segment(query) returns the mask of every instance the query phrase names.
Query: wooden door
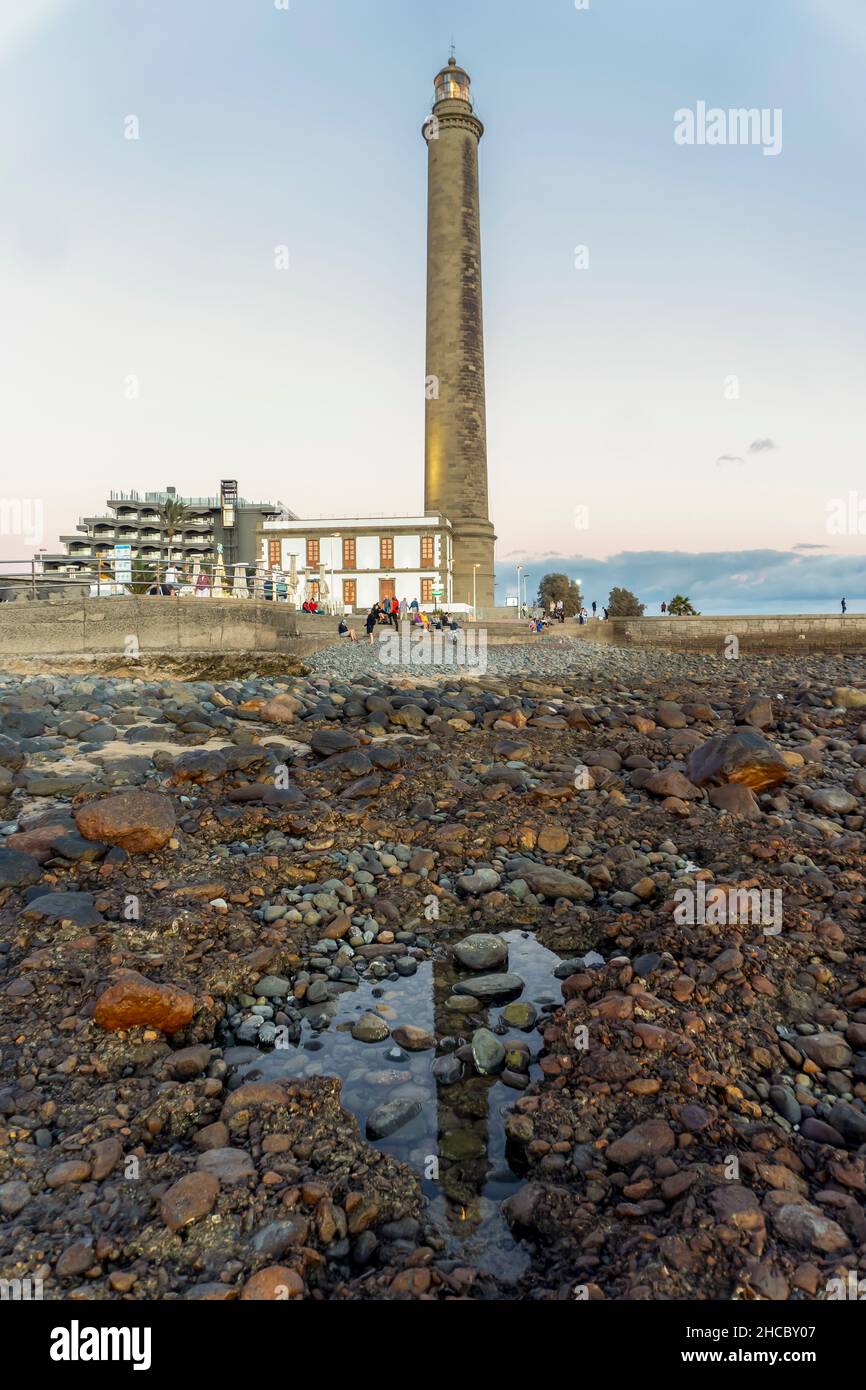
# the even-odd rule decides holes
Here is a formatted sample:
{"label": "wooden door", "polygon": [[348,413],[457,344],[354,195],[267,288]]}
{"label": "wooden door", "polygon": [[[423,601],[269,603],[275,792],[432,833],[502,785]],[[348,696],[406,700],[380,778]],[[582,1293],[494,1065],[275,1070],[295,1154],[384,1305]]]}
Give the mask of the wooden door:
{"label": "wooden door", "polygon": [[379,579],[379,600],[381,603],[384,599],[395,597],[395,579]]}

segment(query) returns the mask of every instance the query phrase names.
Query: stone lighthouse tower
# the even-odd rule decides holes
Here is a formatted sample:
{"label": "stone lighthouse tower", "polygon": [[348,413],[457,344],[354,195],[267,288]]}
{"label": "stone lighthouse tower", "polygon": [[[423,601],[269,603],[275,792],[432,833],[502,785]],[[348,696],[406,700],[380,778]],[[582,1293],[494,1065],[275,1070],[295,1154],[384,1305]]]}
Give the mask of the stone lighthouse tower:
{"label": "stone lighthouse tower", "polygon": [[472,602],[474,591],[478,607],[490,607],[494,601],[494,528],[489,520],[478,172],[478,146],[484,127],[473,111],[469,76],[452,57],[434,81],[434,105],[422,131],[428,147],[428,218],[425,461],[425,511],[445,513],[453,525],[453,602]]}

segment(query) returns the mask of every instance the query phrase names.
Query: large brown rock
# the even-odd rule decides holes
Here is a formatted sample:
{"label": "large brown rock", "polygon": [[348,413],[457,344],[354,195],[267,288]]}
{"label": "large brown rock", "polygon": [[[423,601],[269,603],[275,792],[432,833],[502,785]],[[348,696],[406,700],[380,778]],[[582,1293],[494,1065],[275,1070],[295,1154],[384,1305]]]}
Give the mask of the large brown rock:
{"label": "large brown rock", "polygon": [[279,694],[263,704],[259,712],[262,721],[277,724],[287,724],[295,721],[298,714],[303,708],[302,702],[287,694]]}
{"label": "large brown rock", "polygon": [[135,1026],[146,1026],[155,1028],[166,1034],[173,1034],[188,1024],[194,1011],[195,1001],[193,996],[173,986],[152,981],[137,972],[128,972],[99,996],[94,1013],[95,1022],[106,1031],[125,1030]]}
{"label": "large brown rock", "polygon": [[187,1174],[167,1189],[161,1200],[160,1211],[163,1220],[171,1232],[175,1233],[205,1216],[212,1210],[219,1193],[219,1181],[213,1174],[199,1171]]}
{"label": "large brown rock", "polygon": [[605,1155],[608,1161],[617,1165],[630,1166],[639,1160],[662,1155],[674,1148],[676,1142],[674,1133],[664,1119],[656,1118],[640,1123],[610,1145]]}
{"label": "large brown rock", "polygon": [[518,875],[525,880],[533,893],[548,899],[564,898],[573,901],[591,901],[595,895],[592,886],[582,878],[551,866],[542,865],[530,860],[520,860]]}
{"label": "large brown rock", "polygon": [[75,819],[78,830],[86,838],[119,847],[130,853],[152,852],[161,849],[171,837],[176,823],[173,806],[169,798],[161,794],[137,790],[130,790],[85,803],[76,810]]}
{"label": "large brown rock", "polygon": [[701,791],[681,772],[674,769],[665,769],[651,773],[643,784],[644,789],[657,796],[664,797],[675,797],[684,801],[701,799]]}
{"label": "large brown rock", "polygon": [[687,769],[689,780],[697,786],[720,785],[728,783],[742,784],[757,792],[775,786],[789,778],[789,769],[779,749],[754,729],[743,726],[736,729],[731,733],[714,735],[691,755]]}
{"label": "large brown rock", "polygon": [[736,722],[741,725],[748,725],[760,730],[772,727],[776,722],[771,699],[765,696],[755,695],[750,698],[740,710],[737,715]]}
{"label": "large brown rock", "polygon": [[812,1061],[825,1070],[843,1068],[849,1065],[852,1059],[852,1053],[843,1036],[833,1032],[823,1032],[801,1037],[797,1041],[799,1049]]}
{"label": "large brown rock", "polygon": [[762,815],[758,802],[749,787],[739,783],[732,783],[717,787],[711,787],[709,791],[709,799],[712,806],[733,816],[751,819],[760,819]]}

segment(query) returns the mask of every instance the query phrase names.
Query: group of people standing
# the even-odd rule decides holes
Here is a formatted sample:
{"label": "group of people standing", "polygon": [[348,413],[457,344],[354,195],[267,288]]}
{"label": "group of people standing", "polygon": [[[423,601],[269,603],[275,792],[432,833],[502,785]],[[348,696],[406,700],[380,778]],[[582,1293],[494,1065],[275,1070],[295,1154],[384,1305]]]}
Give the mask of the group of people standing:
{"label": "group of people standing", "polygon": [[[401,622],[408,622],[414,625],[434,630],[450,629],[455,634],[458,630],[458,625],[448,613],[435,613],[431,616],[420,610],[418,599],[414,598],[411,602],[404,598],[398,601],[396,597],[385,597],[372,605],[366,617],[365,628],[369,642],[372,646],[374,630],[381,625],[389,625],[399,630]],[[357,640],[355,634],[342,620],[339,627],[339,636],[347,636],[352,640]]]}

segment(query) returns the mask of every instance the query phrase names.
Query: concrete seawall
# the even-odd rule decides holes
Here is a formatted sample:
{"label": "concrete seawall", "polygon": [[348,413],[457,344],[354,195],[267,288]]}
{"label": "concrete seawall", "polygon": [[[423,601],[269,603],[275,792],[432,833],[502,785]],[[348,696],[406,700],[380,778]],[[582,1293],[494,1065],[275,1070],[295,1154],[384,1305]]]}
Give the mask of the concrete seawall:
{"label": "concrete seawall", "polygon": [[[17,659],[124,660],[138,652],[144,657],[225,656],[253,653],[291,656],[299,660],[336,641],[336,619],[329,616],[309,616],[272,602],[231,599],[159,598],[141,596],[0,602],[0,664]],[[532,639],[524,622],[509,618],[479,623],[491,645],[551,640],[560,637],[605,644],[724,652],[733,635],[743,652],[782,651],[863,653],[866,649],[866,614],[838,616],[810,615],[617,619],[580,626],[571,620]],[[362,638],[364,614],[352,619]]]}
{"label": "concrete seawall", "polygon": [[807,614],[803,615],[726,615],[721,617],[614,619],[604,622],[589,623],[581,630],[592,640],[599,640],[618,645],[639,646],[643,645],[700,651],[724,651],[730,637],[736,637],[741,651],[755,653],[765,651],[866,652],[866,614],[833,615]]}
{"label": "concrete seawall", "polygon": [[142,596],[0,603],[0,659],[36,657],[123,659],[134,655],[177,656],[200,654],[284,653],[300,658],[336,640],[336,619],[310,617],[273,602],[230,599],[162,598]]}

